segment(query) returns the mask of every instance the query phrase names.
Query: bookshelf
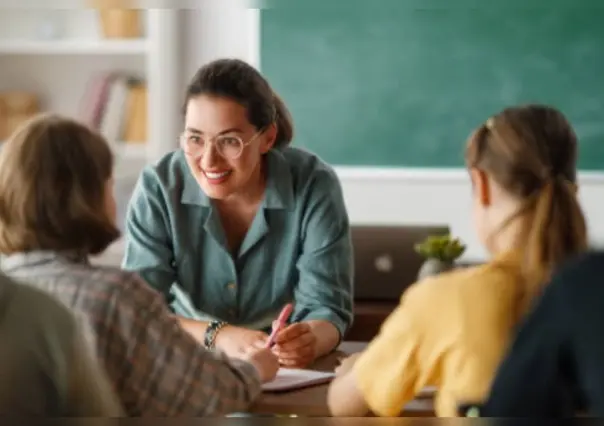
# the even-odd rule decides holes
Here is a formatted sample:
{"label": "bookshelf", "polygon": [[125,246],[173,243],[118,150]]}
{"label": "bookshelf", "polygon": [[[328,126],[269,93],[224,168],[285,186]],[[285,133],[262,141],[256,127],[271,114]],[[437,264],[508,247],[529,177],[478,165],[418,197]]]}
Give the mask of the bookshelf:
{"label": "bookshelf", "polygon": [[137,176],[144,165],[151,163],[177,147],[177,135],[180,127],[179,108],[181,84],[179,70],[179,16],[177,11],[166,8],[141,10],[141,33],[139,38],[104,38],[97,9],[46,9],[3,9],[0,15],[0,92],[23,91],[35,94],[39,101],[39,111],[51,111],[80,119],[94,79],[101,74],[119,73],[145,83],[146,95],[143,99],[146,125],[143,125],[145,138],[134,143],[123,142],[124,138],[116,133],[105,135],[114,148],[116,156],[116,177],[131,180]]}
{"label": "bookshelf", "polygon": [[0,54],[6,55],[11,54],[48,55],[146,55],[148,50],[148,44],[146,39],[125,40],[37,40],[18,39],[14,40],[0,40]]}
{"label": "bookshelf", "polygon": [[[126,145],[118,142],[115,192],[118,209],[118,225],[122,228],[129,195],[143,165],[151,163],[177,147],[177,136],[183,126],[180,108],[186,84],[200,65],[221,57],[239,57],[259,67],[258,37],[259,33],[259,14],[257,10],[223,5],[221,1],[204,3],[202,8],[193,5],[187,9],[175,7],[173,0],[155,0],[146,12],[144,39],[108,40],[99,37],[100,27],[94,10],[76,8],[59,10],[55,2],[44,7],[40,1],[33,7],[2,9],[0,16],[0,90],[32,90],[39,94],[46,109],[73,115],[77,114],[81,98],[92,75],[99,70],[117,69],[135,73],[145,78],[148,86],[148,138],[144,145]],[[119,267],[123,253],[123,242],[121,238],[94,262]],[[61,24],[61,35],[50,40],[39,37],[38,29],[48,18]]]}

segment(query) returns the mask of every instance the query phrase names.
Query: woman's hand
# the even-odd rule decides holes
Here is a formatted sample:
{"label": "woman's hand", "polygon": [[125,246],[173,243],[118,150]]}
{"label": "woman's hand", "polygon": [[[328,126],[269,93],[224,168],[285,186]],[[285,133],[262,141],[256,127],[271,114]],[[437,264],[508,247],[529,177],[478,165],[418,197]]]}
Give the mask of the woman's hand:
{"label": "woman's hand", "polygon": [[[275,339],[275,344],[273,347],[273,351],[277,356],[281,365],[292,368],[303,368],[308,366],[316,358],[316,348],[317,338],[309,324],[304,322],[289,325],[278,333]],[[279,325],[275,322],[272,327]]]}
{"label": "woman's hand", "polygon": [[268,340],[268,335],[262,331],[250,330],[245,328],[228,325],[218,331],[215,338],[215,347],[223,351],[227,356],[239,358],[248,353],[251,348],[265,348]]}
{"label": "woman's hand", "polygon": [[336,377],[340,377],[344,375],[350,371],[361,354],[361,352],[352,354],[346,357],[341,360],[339,365],[335,368],[334,372]]}
{"label": "woman's hand", "polygon": [[280,366],[278,359],[274,353],[269,348],[261,348],[249,347],[246,352],[239,356],[239,358],[252,364],[257,370],[261,380],[264,383],[271,381],[275,378]]}

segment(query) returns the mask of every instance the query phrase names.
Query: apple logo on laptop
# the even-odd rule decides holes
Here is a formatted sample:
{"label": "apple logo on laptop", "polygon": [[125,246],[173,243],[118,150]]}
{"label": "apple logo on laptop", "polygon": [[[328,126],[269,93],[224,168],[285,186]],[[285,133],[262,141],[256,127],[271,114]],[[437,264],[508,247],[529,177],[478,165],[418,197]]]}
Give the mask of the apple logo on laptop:
{"label": "apple logo on laptop", "polygon": [[388,273],[392,271],[393,267],[393,262],[391,256],[387,254],[383,254],[385,255],[378,256],[375,260],[374,264],[376,269],[380,272],[384,273]]}

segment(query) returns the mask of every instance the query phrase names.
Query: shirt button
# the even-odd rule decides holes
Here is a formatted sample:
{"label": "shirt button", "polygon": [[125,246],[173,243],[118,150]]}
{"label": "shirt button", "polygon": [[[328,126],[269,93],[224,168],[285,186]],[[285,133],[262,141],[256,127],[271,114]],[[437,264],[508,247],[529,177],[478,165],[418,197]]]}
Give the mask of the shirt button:
{"label": "shirt button", "polygon": [[227,287],[228,287],[229,290],[234,291],[236,290],[237,286],[235,283],[229,283]]}

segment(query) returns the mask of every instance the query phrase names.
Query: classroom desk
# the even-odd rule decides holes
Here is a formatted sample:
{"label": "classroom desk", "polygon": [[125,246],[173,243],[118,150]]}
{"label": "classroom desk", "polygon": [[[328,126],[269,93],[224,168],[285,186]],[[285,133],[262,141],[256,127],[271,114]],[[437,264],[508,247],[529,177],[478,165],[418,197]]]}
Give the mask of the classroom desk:
{"label": "classroom desk", "polygon": [[[325,417],[330,415],[327,406],[327,394],[328,384],[288,392],[278,393],[264,393],[250,411],[255,414],[270,414],[308,416],[314,416]],[[337,364],[337,358],[361,351],[367,344],[363,342],[343,342],[336,351],[316,362],[311,368],[316,370],[327,371],[333,371]],[[413,417],[434,417],[433,398],[423,398],[414,400],[406,406],[400,416]]]}

